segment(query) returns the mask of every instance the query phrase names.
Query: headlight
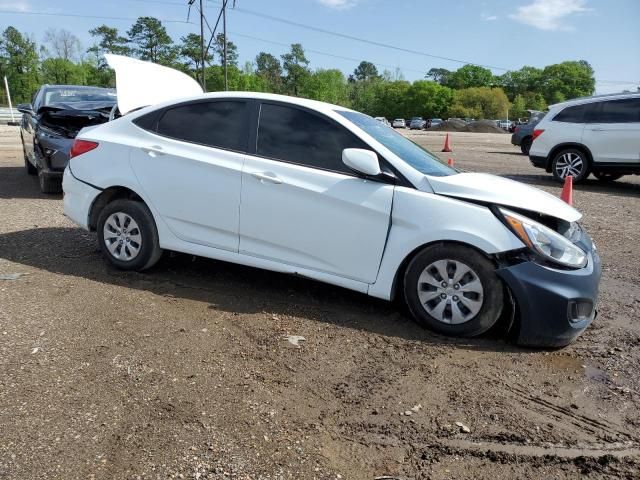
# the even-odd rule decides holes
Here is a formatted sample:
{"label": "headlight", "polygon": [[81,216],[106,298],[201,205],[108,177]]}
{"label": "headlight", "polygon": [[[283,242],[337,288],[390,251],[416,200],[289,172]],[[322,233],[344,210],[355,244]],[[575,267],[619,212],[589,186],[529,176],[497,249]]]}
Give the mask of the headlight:
{"label": "headlight", "polygon": [[542,224],[526,217],[506,209],[500,208],[499,210],[518,237],[531,249],[546,259],[564,266],[576,268],[585,267],[587,258],[585,252],[563,236]]}

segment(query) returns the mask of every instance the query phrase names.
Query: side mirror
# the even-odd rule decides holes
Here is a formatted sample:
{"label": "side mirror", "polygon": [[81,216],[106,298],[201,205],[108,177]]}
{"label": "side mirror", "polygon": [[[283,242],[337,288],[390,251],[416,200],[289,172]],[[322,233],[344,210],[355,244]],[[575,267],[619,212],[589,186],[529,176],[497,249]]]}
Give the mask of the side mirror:
{"label": "side mirror", "polygon": [[342,156],[342,160],[345,165],[359,173],[369,176],[377,176],[381,174],[381,171],[377,154],[371,150],[352,148],[343,149]]}
{"label": "side mirror", "polygon": [[17,110],[22,113],[33,113],[33,108],[31,103],[25,103],[21,104],[18,104],[16,107]]}

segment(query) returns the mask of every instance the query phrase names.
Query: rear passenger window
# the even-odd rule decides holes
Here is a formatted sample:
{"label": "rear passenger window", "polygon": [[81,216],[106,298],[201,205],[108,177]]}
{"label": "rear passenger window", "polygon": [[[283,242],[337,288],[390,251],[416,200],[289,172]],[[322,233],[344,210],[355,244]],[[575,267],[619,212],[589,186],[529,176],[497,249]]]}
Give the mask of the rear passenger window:
{"label": "rear passenger window", "polygon": [[632,98],[630,99],[624,99],[601,102],[601,107],[592,121],[595,123],[631,123],[640,122],[640,98]]}
{"label": "rear passenger window", "polygon": [[218,148],[240,151],[246,151],[248,140],[248,123],[246,102],[240,101],[217,101],[188,104],[166,110],[158,122],[157,133],[172,138]]}
{"label": "rear passenger window", "polygon": [[282,160],[311,167],[353,174],[351,170],[342,162],[342,151],[346,148],[370,148],[345,128],[320,116],[300,109],[269,104],[262,104],[260,115],[257,144],[257,155]]}
{"label": "rear passenger window", "polygon": [[556,121],[568,123],[583,123],[585,120],[585,114],[590,104],[582,104],[584,105],[579,105],[568,107],[563,110],[556,115],[553,119],[553,121]]}

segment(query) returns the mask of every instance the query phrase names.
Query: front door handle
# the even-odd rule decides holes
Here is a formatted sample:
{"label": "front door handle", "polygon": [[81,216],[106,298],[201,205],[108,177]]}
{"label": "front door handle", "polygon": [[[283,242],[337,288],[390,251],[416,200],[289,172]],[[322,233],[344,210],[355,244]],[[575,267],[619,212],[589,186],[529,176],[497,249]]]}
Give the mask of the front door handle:
{"label": "front door handle", "polygon": [[165,153],[162,148],[163,147],[156,145],[152,145],[154,146],[145,147],[141,147],[142,150],[146,153],[152,156],[159,155],[164,155]]}
{"label": "front door handle", "polygon": [[251,175],[262,182],[267,182],[277,184],[281,184],[283,183],[281,179],[276,175],[270,172],[252,172]]}

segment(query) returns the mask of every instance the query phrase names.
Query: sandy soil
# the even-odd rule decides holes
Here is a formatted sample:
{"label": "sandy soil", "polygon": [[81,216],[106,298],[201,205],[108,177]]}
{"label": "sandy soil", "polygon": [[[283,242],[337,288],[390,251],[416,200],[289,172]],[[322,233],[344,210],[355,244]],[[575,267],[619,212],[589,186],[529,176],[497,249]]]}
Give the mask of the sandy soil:
{"label": "sandy soil", "polygon": [[[568,348],[550,351],[521,349],[502,339],[498,331],[476,340],[453,340],[422,330],[393,305],[337,288],[298,278],[182,255],[167,256],[146,274],[124,273],[108,267],[99,254],[94,236],[75,228],[62,214],[62,197],[40,195],[36,179],[25,175],[17,128],[0,127],[0,479],[136,479],[141,478],[384,479],[640,478],[640,221],[640,181],[627,177],[607,187],[593,180],[576,188],[573,198],[600,250],[604,267],[598,318],[587,332]],[[460,168],[504,175],[559,194],[560,188],[545,172],[532,168],[505,134],[452,134],[453,158]],[[407,134],[434,150],[440,150],[445,133]],[[304,336],[297,347],[285,339],[286,335]]]}

